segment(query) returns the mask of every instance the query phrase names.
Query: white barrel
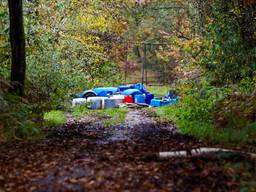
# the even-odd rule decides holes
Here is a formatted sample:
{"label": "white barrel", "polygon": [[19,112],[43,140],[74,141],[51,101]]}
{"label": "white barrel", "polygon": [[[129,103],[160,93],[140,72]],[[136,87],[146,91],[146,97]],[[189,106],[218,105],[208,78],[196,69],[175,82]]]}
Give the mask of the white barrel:
{"label": "white barrel", "polygon": [[107,109],[112,108],[116,108],[117,107],[115,103],[115,100],[112,98],[107,98],[106,100],[105,98],[104,107],[105,108]]}
{"label": "white barrel", "polygon": [[111,97],[115,102],[115,107],[120,107],[118,106],[124,103],[124,101],[125,95],[115,95]]}
{"label": "white barrel", "polygon": [[86,101],[86,99],[84,98],[74,98],[72,101],[72,107],[74,107],[80,105],[85,105]]}
{"label": "white barrel", "polygon": [[107,97],[89,97],[88,99],[87,97],[87,102],[90,102],[91,103],[90,108],[93,109],[103,109],[105,104],[105,99],[107,99]]}
{"label": "white barrel", "polygon": [[112,96],[111,97],[111,98],[116,99],[124,100],[125,96],[126,95],[114,95]]}

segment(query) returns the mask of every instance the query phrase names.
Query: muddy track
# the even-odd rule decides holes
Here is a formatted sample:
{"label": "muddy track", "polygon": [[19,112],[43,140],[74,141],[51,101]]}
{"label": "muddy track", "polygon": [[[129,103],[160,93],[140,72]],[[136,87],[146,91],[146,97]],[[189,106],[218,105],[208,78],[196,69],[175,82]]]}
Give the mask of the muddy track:
{"label": "muddy track", "polygon": [[[159,123],[148,117],[143,110],[130,110],[124,124],[110,127],[105,127],[100,123],[86,117],[79,121],[75,121],[70,117],[68,123],[64,126],[55,128],[49,132],[46,138],[39,141],[29,141],[3,144],[0,155],[0,191],[38,191],[42,192],[69,191],[160,191],[240,191],[241,178],[248,179],[242,172],[232,172],[224,166],[228,163],[241,163],[245,162],[250,172],[255,172],[255,164],[245,157],[231,154],[227,155],[216,155],[195,157],[171,158],[164,160],[157,159],[152,155],[161,151],[186,150],[207,146],[207,144],[201,142],[191,137],[182,135],[178,133],[173,125],[166,123]],[[236,178],[233,174],[237,174]]]}

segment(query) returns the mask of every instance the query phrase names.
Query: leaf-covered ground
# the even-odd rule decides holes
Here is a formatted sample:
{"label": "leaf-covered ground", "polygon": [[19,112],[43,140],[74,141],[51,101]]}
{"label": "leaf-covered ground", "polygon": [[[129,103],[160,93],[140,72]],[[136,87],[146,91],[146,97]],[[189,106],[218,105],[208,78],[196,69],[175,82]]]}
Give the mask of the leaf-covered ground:
{"label": "leaf-covered ground", "polygon": [[161,151],[187,150],[189,149],[208,145],[189,137],[177,133],[175,127],[169,124],[155,122],[142,111],[136,110],[130,110],[124,124],[115,126],[106,127],[99,123],[94,123],[97,119],[92,120],[84,118],[79,121],[75,121],[70,118],[68,123],[64,126],[48,130],[47,137],[39,141],[32,141],[7,143],[2,145],[0,151],[0,191],[37,191],[41,192],[76,191],[169,191],[193,191],[197,192],[202,191],[255,191],[255,180],[254,178],[256,170],[255,162],[244,156],[235,154],[214,154],[183,158],[172,158],[165,160],[159,160],[153,155]]}

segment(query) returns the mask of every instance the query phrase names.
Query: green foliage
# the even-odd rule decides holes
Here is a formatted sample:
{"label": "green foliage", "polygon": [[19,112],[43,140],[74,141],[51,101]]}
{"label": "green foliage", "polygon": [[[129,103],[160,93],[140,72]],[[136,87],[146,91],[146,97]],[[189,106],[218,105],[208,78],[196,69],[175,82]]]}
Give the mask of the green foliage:
{"label": "green foliage", "polygon": [[65,124],[67,120],[65,115],[63,111],[51,111],[44,114],[44,120],[45,120],[47,125],[50,126],[56,126]]}
{"label": "green foliage", "polygon": [[108,16],[108,14],[99,9],[101,5],[99,1],[91,1],[85,4],[77,1],[58,1],[40,0],[36,2],[24,1],[24,9],[25,25],[27,41],[27,86],[26,93],[33,103],[40,103],[41,110],[45,110],[63,108],[62,103],[69,101],[69,95],[97,86],[113,84],[117,84],[122,82],[122,76],[120,75],[118,66],[111,57],[111,53],[112,46],[109,47],[105,42],[101,43],[101,39],[105,39],[105,33],[111,34],[115,32],[111,25],[119,24]]}
{"label": "green foliage", "polygon": [[1,64],[0,71],[0,77],[8,78],[9,77],[10,63],[10,45],[8,35],[9,29],[8,22],[7,1],[1,1],[0,4],[0,66]]}
{"label": "green foliage", "polygon": [[[186,74],[183,78],[179,80],[177,88],[182,98],[180,102],[173,106],[160,108],[156,110],[157,115],[169,121],[174,121],[182,132],[193,135],[200,138],[212,140],[220,142],[226,142],[255,145],[255,123],[256,119],[255,114],[255,80],[256,64],[255,30],[256,23],[252,15],[255,10],[255,4],[244,4],[243,1],[231,1],[216,0],[212,1],[198,1],[185,3],[189,6],[188,12],[189,20],[188,28],[183,34],[187,35],[187,39],[181,39],[177,36],[170,36],[169,39],[174,46],[180,49],[177,59],[181,62],[180,69]],[[193,31],[194,36],[190,36]]]}
{"label": "green foliage", "polygon": [[1,105],[0,112],[0,140],[25,139],[31,139],[37,137],[41,135],[41,131],[38,127],[39,125],[35,123],[37,119],[41,119],[40,118],[37,114],[33,113],[33,106],[29,105],[25,100],[15,96],[7,94],[3,95],[0,94],[0,107]]}
{"label": "green foliage", "polygon": [[185,95],[176,105],[164,107],[157,109],[157,114],[167,120],[175,122],[183,133],[190,134],[192,133],[198,137],[211,137],[214,128],[210,125],[213,121],[211,115],[211,110],[216,100],[216,90],[209,87],[207,88],[202,88],[198,91],[194,91]]}
{"label": "green foliage", "polygon": [[253,78],[255,74],[256,68],[256,47],[248,47],[246,40],[243,38],[244,34],[244,28],[243,30],[245,24],[243,18],[245,13],[243,13],[243,8],[237,3],[231,2],[227,2],[217,1],[211,5],[210,17],[208,18],[209,22],[205,24],[205,30],[203,38],[203,42],[200,53],[197,60],[198,64],[204,68],[207,73],[206,75],[212,83],[217,84],[227,84],[236,83],[246,78]]}
{"label": "green foliage", "polygon": [[182,133],[192,135],[199,138],[220,142],[224,142],[236,144],[242,144],[255,145],[255,137],[256,139],[255,130],[256,126],[255,125],[255,96],[233,96],[229,96],[234,92],[234,88],[217,88],[203,83],[192,86],[177,104],[156,109],[156,115],[162,119],[169,121],[175,122]]}
{"label": "green foliage", "polygon": [[[98,86],[105,86],[121,84],[122,78],[118,64],[119,60],[114,59],[112,52],[113,47],[119,47],[119,42],[115,42],[123,32],[125,28],[122,21],[113,19],[113,13],[120,15],[121,10],[111,1],[106,2],[98,1],[89,1],[85,3],[77,1],[37,0],[39,1],[23,1],[24,7],[24,21],[26,37],[26,58],[27,62],[26,79],[26,84],[25,88],[27,104],[18,103],[17,106],[22,105],[17,108],[10,107],[7,112],[1,115],[1,131],[5,133],[7,129],[13,137],[18,137],[25,138],[27,133],[24,131],[34,126],[33,122],[40,122],[43,112],[55,109],[60,109],[64,110],[69,108],[70,95],[88,89]],[[7,1],[0,1],[0,8],[0,77],[6,79],[10,79],[10,58],[9,27],[8,6]],[[0,96],[1,108],[12,106],[12,101],[4,97],[2,93],[2,88],[0,83]],[[50,123],[55,124],[54,118],[56,118],[56,124],[61,121],[60,114],[49,114],[53,115],[53,119],[49,119]],[[29,118],[30,115],[38,114],[38,119]],[[6,119],[6,115],[14,120],[9,122]],[[119,1],[120,4],[128,2],[123,1]],[[34,135],[33,129],[30,134]],[[110,11],[106,13],[106,8]]]}
{"label": "green foliage", "polygon": [[88,107],[86,106],[77,106],[73,108],[72,111],[73,116],[77,119],[78,119],[84,116],[89,116],[89,115],[94,113],[95,111],[88,109]]}

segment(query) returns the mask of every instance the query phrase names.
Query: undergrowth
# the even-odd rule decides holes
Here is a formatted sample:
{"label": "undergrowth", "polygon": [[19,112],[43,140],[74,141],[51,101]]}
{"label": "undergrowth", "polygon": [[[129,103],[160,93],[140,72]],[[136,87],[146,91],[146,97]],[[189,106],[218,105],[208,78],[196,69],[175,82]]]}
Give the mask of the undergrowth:
{"label": "undergrowth", "polygon": [[39,114],[36,114],[32,111],[34,110],[33,105],[29,104],[26,100],[16,96],[9,94],[0,94],[0,141],[14,140],[33,139],[41,136],[41,132],[39,128],[40,126],[40,121],[37,121],[41,118]]}
{"label": "undergrowth", "polygon": [[237,92],[230,88],[220,89],[204,86],[204,88],[197,87],[197,89],[194,88],[185,94],[179,102],[171,106],[167,106],[158,108],[155,111],[156,117],[162,120],[174,122],[182,133],[192,135],[198,138],[221,143],[239,145],[243,144],[250,146],[255,147],[256,133],[256,118],[255,114],[256,108],[256,96],[252,94],[245,97],[245,93]]}
{"label": "undergrowth", "polygon": [[63,111],[57,111],[53,110],[55,111],[51,111],[44,114],[44,119],[47,125],[50,126],[56,126],[65,124],[67,120],[65,115]]}

